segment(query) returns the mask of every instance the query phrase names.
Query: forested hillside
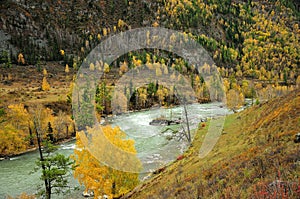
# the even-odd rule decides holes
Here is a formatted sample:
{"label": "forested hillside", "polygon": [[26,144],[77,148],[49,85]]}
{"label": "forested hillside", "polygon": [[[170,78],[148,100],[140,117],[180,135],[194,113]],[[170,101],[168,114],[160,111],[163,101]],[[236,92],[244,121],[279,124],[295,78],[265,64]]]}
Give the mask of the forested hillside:
{"label": "forested hillside", "polygon": [[[222,76],[226,79],[225,84],[227,90],[233,89],[247,97],[268,98],[284,92],[300,82],[299,71],[299,4],[295,1],[281,0],[275,1],[271,0],[262,2],[258,1],[223,1],[219,0],[197,1],[126,1],[122,0],[108,1],[41,1],[21,1],[5,0],[1,5],[1,34],[3,35],[1,44],[1,60],[3,67],[10,68],[12,64],[23,65],[33,65],[40,70],[46,61],[59,61],[60,64],[77,70],[85,56],[98,44],[110,35],[138,27],[145,27],[149,26],[169,28],[185,32],[208,50],[217,65]],[[106,69],[108,81],[105,86],[110,86],[120,77],[119,75],[142,64],[158,62],[174,68],[193,81],[200,81],[197,72],[191,70],[185,61],[177,57],[175,61],[168,60],[171,55],[160,51],[131,52],[116,61]],[[206,101],[205,89],[202,85],[199,89],[199,101]],[[9,78],[7,73],[12,73],[4,70],[0,79],[5,80]]]}
{"label": "forested hillside", "polygon": [[[65,113],[70,114],[71,94],[74,76],[84,59],[93,48],[102,41],[112,35],[134,28],[151,26],[169,28],[184,32],[204,47],[214,60],[222,77],[228,101],[235,101],[227,105],[234,110],[243,105],[245,97],[251,98],[258,103],[286,93],[293,90],[300,85],[299,64],[300,49],[299,44],[299,3],[286,0],[253,1],[209,0],[190,1],[186,0],[146,1],[127,1],[122,0],[108,1],[24,1],[4,0],[1,4],[0,24],[1,30],[1,71],[0,78],[1,90],[1,105],[2,115],[10,113],[12,104],[25,104],[25,108],[31,103],[38,102],[49,108],[56,109],[54,114],[57,115],[59,111],[56,107],[60,105]],[[197,71],[182,58],[172,53],[159,50],[149,50],[145,49],[128,53],[120,57],[110,65],[103,63],[89,63],[91,70],[98,68],[104,71],[103,81],[99,84],[96,94],[96,109],[100,115],[106,115],[111,113],[111,94],[118,79],[131,69],[139,67],[145,64],[151,70],[155,70],[157,75],[169,73],[169,68],[179,71],[181,75],[169,74],[171,78],[180,82],[184,77],[189,79],[199,102],[210,102],[210,94],[200,72],[210,71],[211,66],[205,65],[203,71]],[[156,82],[150,82],[149,84],[139,88],[126,87],[120,96],[124,101],[129,103],[129,109],[133,110],[147,108],[155,105],[166,106],[179,104],[174,94],[174,88],[166,88]]]}

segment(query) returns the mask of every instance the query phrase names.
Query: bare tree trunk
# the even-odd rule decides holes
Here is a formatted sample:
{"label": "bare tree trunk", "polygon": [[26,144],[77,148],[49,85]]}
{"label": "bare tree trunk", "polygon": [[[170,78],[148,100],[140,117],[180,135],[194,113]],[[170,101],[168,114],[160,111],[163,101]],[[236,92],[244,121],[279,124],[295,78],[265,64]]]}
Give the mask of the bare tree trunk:
{"label": "bare tree trunk", "polygon": [[74,136],[75,138],[76,134],[76,127],[74,122],[72,122],[73,128],[72,136]]}
{"label": "bare tree trunk", "polygon": [[29,134],[30,138],[29,137],[30,143],[29,142],[30,146],[33,146],[34,144],[32,132],[32,130],[30,126],[30,124],[28,124],[28,125]]}
{"label": "bare tree trunk", "polygon": [[69,135],[68,124],[66,124],[66,138],[69,138]]}
{"label": "bare tree trunk", "polygon": [[42,176],[44,181],[45,187],[45,193],[46,199],[50,199],[51,197],[51,187],[49,179],[46,178],[46,174],[47,170],[45,163],[44,164],[45,160],[42,150],[42,146],[41,141],[42,143],[42,138],[44,130],[42,125],[43,121],[43,119],[45,116],[43,113],[43,107],[41,106],[37,106],[33,108],[32,113],[33,117],[34,129],[37,140],[38,147],[40,158],[41,165],[42,171]]}
{"label": "bare tree trunk", "polygon": [[[46,168],[43,162],[44,160],[44,159],[41,146],[41,139],[37,129],[36,123],[34,122],[35,127],[35,131],[37,140],[39,153],[40,157],[41,165],[43,171],[43,175],[46,171]],[[50,199],[51,195],[51,191],[49,181],[48,183],[47,179],[44,179],[45,186],[46,192],[46,198],[49,199]]]}
{"label": "bare tree trunk", "polygon": [[186,101],[184,101],[184,113],[186,118],[187,128],[187,138],[189,143],[191,143],[191,137],[189,124],[188,115],[186,107]]}

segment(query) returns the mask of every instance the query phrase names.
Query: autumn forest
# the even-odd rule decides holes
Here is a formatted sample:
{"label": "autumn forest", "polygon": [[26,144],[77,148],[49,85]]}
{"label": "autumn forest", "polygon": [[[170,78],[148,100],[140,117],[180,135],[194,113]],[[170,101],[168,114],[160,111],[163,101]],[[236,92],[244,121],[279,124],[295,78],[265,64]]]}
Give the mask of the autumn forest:
{"label": "autumn forest", "polygon": [[[0,179],[0,197],[24,199],[40,198],[187,198],[300,198],[299,154],[300,144],[300,22],[299,2],[291,0],[242,1],[238,0],[127,0],[101,1],[3,0],[0,7],[0,169],[4,171]],[[139,136],[130,136],[131,128],[146,119],[138,114],[151,115],[153,110],[158,110],[150,120],[168,123],[167,127],[158,130],[157,139],[165,139],[163,146],[173,142],[186,147],[170,161],[160,159],[160,163],[144,174],[145,162]],[[145,44],[149,46],[156,41],[155,29],[174,30],[179,32],[166,37],[166,49],[150,48],[136,48],[117,56],[114,60],[104,53],[107,59],[92,59],[93,50],[111,38],[123,36],[138,28],[150,28],[145,34]],[[31,167],[37,177],[32,186],[40,185],[33,191],[19,190],[15,193],[9,192],[8,187],[18,187],[14,181],[5,183],[4,172],[15,158],[25,157],[36,154]],[[191,41],[201,47],[201,59],[206,56],[208,61],[194,62],[181,55],[188,54],[183,50],[183,54],[172,52],[176,45]],[[205,157],[200,157],[198,153],[206,143],[211,132],[217,138],[212,148]],[[195,107],[190,114],[188,109],[193,106],[208,107],[217,113],[205,117]],[[61,153],[63,146],[72,144],[67,154]],[[155,152],[151,161],[164,156]],[[123,127],[117,125],[118,117],[122,118]],[[148,121],[143,128],[154,129]],[[179,117],[176,112],[178,106],[183,108]],[[221,117],[222,125],[213,123]],[[21,182],[26,178],[11,177]],[[93,74],[101,74],[95,80]],[[126,120],[138,122],[132,125]],[[201,118],[194,124],[195,117]],[[137,129],[133,129],[133,133],[139,133]],[[170,133],[163,138],[165,132]]]}

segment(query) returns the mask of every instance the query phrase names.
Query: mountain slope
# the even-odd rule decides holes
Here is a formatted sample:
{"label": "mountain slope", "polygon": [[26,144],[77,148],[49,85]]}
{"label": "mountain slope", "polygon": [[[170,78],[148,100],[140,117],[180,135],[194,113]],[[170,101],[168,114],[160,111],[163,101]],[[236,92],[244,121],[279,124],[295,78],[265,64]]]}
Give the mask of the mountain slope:
{"label": "mountain slope", "polygon": [[52,61],[63,59],[59,55],[59,50],[64,48],[67,54],[77,54],[87,38],[91,35],[96,35],[102,32],[103,27],[112,30],[114,25],[117,25],[119,19],[130,21],[131,28],[140,27],[143,23],[144,18],[151,19],[151,10],[147,9],[147,2],[143,1],[136,1],[133,7],[129,5],[128,1],[120,0],[107,1],[103,0],[94,1],[72,0],[68,1],[54,0],[2,0],[0,6],[0,34],[5,34],[7,38],[5,43],[0,44],[0,50],[12,51],[12,60],[16,62],[16,55],[21,52],[25,54],[26,62],[30,64],[36,63],[38,57],[44,60]]}
{"label": "mountain slope", "polygon": [[[255,70],[260,69],[261,65],[268,71],[266,67],[274,65],[274,61],[282,67],[272,68],[279,71],[283,70],[283,65],[296,71],[295,65],[300,64],[293,59],[299,54],[299,9],[299,5],[296,1],[288,0],[247,1],[237,0],[201,0],[197,1],[183,0],[176,1],[170,0],[160,0],[154,1],[144,0],[140,1],[118,0],[107,1],[103,0],[92,1],[74,0],[67,1],[55,0],[38,1],[30,0],[2,0],[0,7],[0,35],[5,35],[5,42],[0,40],[0,49],[10,52],[11,60],[16,63],[18,53],[24,53],[27,64],[35,64],[38,59],[49,61],[55,61],[64,59],[59,54],[59,49],[64,49],[69,57],[77,55],[82,58],[82,47],[86,47],[85,40],[94,38],[103,33],[103,28],[109,28],[112,33],[120,18],[125,22],[128,28],[151,26],[156,23],[160,27],[169,28],[194,34],[196,40],[209,51],[217,64],[226,68],[234,68],[235,72],[248,69],[252,63],[259,63]],[[252,42],[259,45],[259,50],[264,51],[264,54],[255,54],[245,57],[249,49],[253,50]],[[282,56],[286,59],[274,60],[270,58]],[[264,57],[256,61],[257,56]],[[85,53],[90,50],[85,48]],[[267,45],[269,43],[274,45]]]}
{"label": "mountain slope", "polygon": [[145,199],[146,198],[274,198],[278,197],[299,198],[300,194],[300,185],[299,181],[300,165],[300,144],[294,143],[295,134],[299,132],[300,122],[300,89],[282,97],[271,100],[263,104],[254,106],[246,110],[239,113],[227,116],[223,133],[214,149],[205,158],[201,159],[198,156],[198,151],[200,147],[207,128],[200,128],[192,146],[184,156],[185,158],[177,161],[173,164],[165,168],[160,174],[154,175],[150,180],[146,181],[123,198]]}

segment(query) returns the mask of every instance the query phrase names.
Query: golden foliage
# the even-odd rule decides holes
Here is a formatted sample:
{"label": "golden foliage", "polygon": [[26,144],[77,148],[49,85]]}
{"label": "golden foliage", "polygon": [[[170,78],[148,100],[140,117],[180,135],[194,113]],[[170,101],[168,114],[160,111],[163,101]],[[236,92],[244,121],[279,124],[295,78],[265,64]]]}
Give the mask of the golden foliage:
{"label": "golden foliage", "polygon": [[69,68],[68,64],[66,64],[65,69],[65,73],[69,73]]}
{"label": "golden foliage", "polygon": [[[87,146],[88,141],[85,136],[80,135],[81,132],[76,135],[77,140],[76,144],[76,148],[74,152],[74,157],[73,157],[78,165],[75,169],[74,173],[74,177],[78,179],[81,184],[85,184],[86,190],[92,190],[94,193],[94,198],[97,198],[102,195],[105,194],[111,197],[113,196],[116,197],[126,193],[133,188],[138,184],[138,173],[131,173],[120,171],[105,165],[99,162],[90,152],[92,150],[98,150],[99,153],[106,155],[111,152],[105,150],[101,145],[102,142],[97,139],[101,140],[95,131],[97,129],[92,129],[88,128],[88,134],[92,135],[92,138],[96,145],[92,145],[88,150]],[[102,130],[106,138],[110,143],[123,150],[130,153],[135,154],[134,141],[125,139],[125,134],[117,127],[113,128],[110,126],[104,126]],[[121,156],[119,161],[123,161]],[[117,154],[111,154],[112,156]]]}
{"label": "golden foliage", "polygon": [[90,63],[89,68],[89,70],[94,71],[95,69],[95,65],[92,63]]}
{"label": "golden foliage", "polygon": [[99,34],[97,34],[97,38],[100,42],[101,38],[101,35]]}
{"label": "golden foliage", "polygon": [[59,112],[57,117],[54,117],[51,109],[42,107],[40,105],[28,107],[25,108],[24,104],[13,104],[9,105],[5,115],[5,121],[0,116],[0,121],[2,121],[0,124],[0,154],[4,155],[8,155],[17,154],[23,152],[29,148],[32,148],[35,143],[35,130],[38,130],[42,138],[47,138],[48,123],[50,122],[51,126],[53,129],[53,134],[55,139],[60,139],[69,136],[61,133],[66,132],[67,125],[70,133],[70,127],[71,119],[61,112]]}
{"label": "golden foliage", "polygon": [[244,95],[240,92],[235,89],[230,89],[228,93],[227,94],[227,107],[235,111],[237,109],[241,107],[244,103]]}
{"label": "golden foliage", "polygon": [[300,76],[299,74],[296,80],[296,83],[297,87],[300,87]]}
{"label": "golden foliage", "polygon": [[48,82],[46,77],[43,77],[42,86],[42,90],[45,91],[49,91],[50,89],[50,84]]}
{"label": "golden foliage", "polygon": [[29,195],[26,193],[22,193],[22,194],[18,196],[15,198],[8,196],[7,199],[36,199],[36,196],[34,195]]}
{"label": "golden foliage", "polygon": [[134,66],[141,66],[142,65],[142,61],[140,59],[136,59],[136,56],[133,56],[132,61]]}
{"label": "golden foliage", "polygon": [[106,63],[104,63],[104,71],[105,73],[109,73],[110,69],[109,65]]}
{"label": "golden foliage", "polygon": [[120,67],[120,72],[123,73],[127,72],[128,70],[128,65],[126,61],[122,62],[122,63]]}
{"label": "golden foliage", "polygon": [[63,57],[65,55],[65,51],[62,49],[61,48],[60,53]]}
{"label": "golden foliage", "polygon": [[118,22],[118,28],[122,28],[126,26],[126,24],[123,20],[119,19]]}
{"label": "golden foliage", "polygon": [[146,105],[145,104],[147,100],[147,89],[146,89],[142,87],[140,89],[139,87],[137,91],[138,93],[138,97],[139,101],[142,105]]}
{"label": "golden foliage", "polygon": [[6,124],[3,129],[2,127],[0,130],[0,138],[1,136],[0,143],[0,153],[3,154],[13,154],[26,150],[27,146],[27,142],[24,140],[26,139],[25,132],[17,129],[13,126],[9,124]]}
{"label": "golden foliage", "polygon": [[18,61],[17,59],[18,64],[22,63],[20,64],[25,64],[25,60],[23,55],[24,54],[20,53],[18,55]]}
{"label": "golden foliage", "polygon": [[47,75],[47,71],[44,67],[43,71],[43,75],[46,76]]}
{"label": "golden foliage", "polygon": [[108,31],[107,28],[103,28],[103,35],[104,37],[107,36]]}
{"label": "golden foliage", "polygon": [[248,69],[261,70],[261,76],[263,79],[266,74],[266,70],[268,71],[272,70],[281,71],[286,67],[294,70],[297,66],[297,58],[299,55],[300,48],[299,47],[299,30],[297,26],[292,28],[286,25],[285,21],[291,20],[288,17],[289,13],[288,9],[281,7],[284,12],[277,13],[275,16],[273,10],[270,15],[270,13],[262,7],[261,8],[255,9],[253,18],[254,22],[249,31],[244,33],[245,39],[243,45],[243,55],[241,63],[245,73]]}
{"label": "golden foliage", "polygon": [[0,154],[12,154],[20,152],[26,150],[28,146],[28,139],[29,135],[28,130],[29,125],[31,125],[29,118],[29,115],[23,104],[13,104],[8,106],[8,112],[6,116],[7,122],[1,123],[0,130]]}
{"label": "golden foliage", "polygon": [[169,92],[168,93],[168,89],[162,86],[159,86],[158,90],[157,91],[157,95],[161,105],[164,105],[166,96],[167,96]]}
{"label": "golden foliage", "polygon": [[156,21],[151,25],[154,27],[158,27],[159,25],[160,24]]}
{"label": "golden foliage", "polygon": [[154,66],[156,76],[158,77],[162,76],[161,64],[157,62],[158,63],[153,63],[153,68]]}
{"label": "golden foliage", "polygon": [[162,64],[162,67],[165,75],[168,75],[168,67],[164,64]]}

